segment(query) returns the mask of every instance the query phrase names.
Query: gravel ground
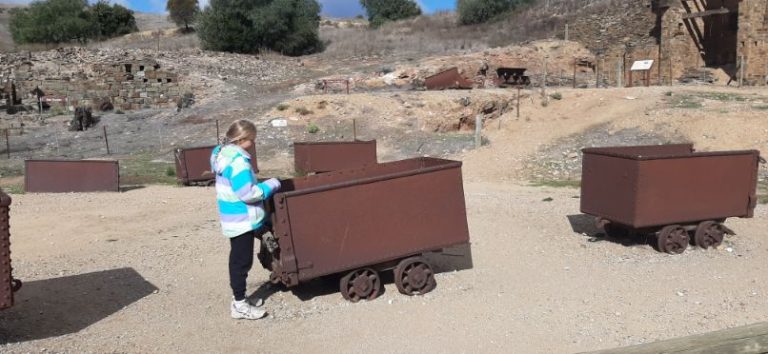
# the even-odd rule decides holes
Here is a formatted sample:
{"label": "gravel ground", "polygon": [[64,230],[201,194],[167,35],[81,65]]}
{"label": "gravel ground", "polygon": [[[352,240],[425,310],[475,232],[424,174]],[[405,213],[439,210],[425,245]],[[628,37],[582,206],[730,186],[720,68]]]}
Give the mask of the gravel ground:
{"label": "gravel ground", "polygon": [[766,270],[768,209],[760,205],[754,219],[727,222],[738,233],[723,249],[706,251],[691,249],[679,257],[658,253],[647,245],[605,240],[578,211],[578,190],[523,187],[512,184],[467,183],[465,191],[472,244],[469,258],[458,249],[431,256],[439,263],[438,288],[424,297],[401,296],[389,280],[384,295],[370,303],[350,304],[341,299],[333,280],[317,281],[291,291],[264,286],[268,273],[255,266],[249,279],[249,289],[267,297],[268,319],[254,322],[233,321],[228,314],[229,292],[226,273],[227,242],[219,235],[212,189],[153,186],[117,194],[14,195],[11,219],[15,275],[26,282],[14,307],[1,313],[0,328],[1,351],[10,353],[43,352],[362,352],[506,352],[529,353],[575,352],[635,344],[758,322],[768,317]]}

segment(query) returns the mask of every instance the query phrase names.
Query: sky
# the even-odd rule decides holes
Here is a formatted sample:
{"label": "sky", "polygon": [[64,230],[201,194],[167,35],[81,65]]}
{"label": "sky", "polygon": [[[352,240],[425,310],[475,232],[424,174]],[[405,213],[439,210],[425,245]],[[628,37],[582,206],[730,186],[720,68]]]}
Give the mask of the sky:
{"label": "sky", "polygon": [[[358,0],[318,0],[323,6],[323,15],[333,17],[352,17],[365,13]],[[166,0],[110,0],[110,2],[118,3],[135,11],[151,13],[165,13]],[[422,8],[425,13],[433,13],[437,11],[453,10],[455,6],[456,0],[415,0]],[[0,3],[28,3],[32,0],[0,0]],[[205,6],[209,0],[198,0],[201,6]]]}

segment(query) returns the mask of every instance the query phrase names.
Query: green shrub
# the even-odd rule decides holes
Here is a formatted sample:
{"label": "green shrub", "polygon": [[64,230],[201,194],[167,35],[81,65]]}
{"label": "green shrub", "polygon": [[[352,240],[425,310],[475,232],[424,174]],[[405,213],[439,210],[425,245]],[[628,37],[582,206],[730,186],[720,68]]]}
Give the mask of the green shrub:
{"label": "green shrub", "polygon": [[166,176],[171,177],[175,177],[176,175],[175,169],[173,167],[169,166],[166,170]]}
{"label": "green shrub", "polygon": [[307,131],[308,133],[313,134],[317,133],[321,130],[320,129],[316,124],[312,123],[310,123],[307,127]]}
{"label": "green shrub", "polygon": [[303,55],[320,51],[324,47],[318,36],[320,5],[316,0],[211,0],[209,5],[203,10],[198,18],[197,32],[204,48],[209,50],[242,53],[257,53],[263,49],[268,49],[288,55]]}
{"label": "green shrub", "polygon": [[550,94],[550,98],[551,98],[555,100],[562,100],[563,97],[561,93],[557,92]]}
{"label": "green shrub", "polygon": [[102,0],[93,5],[89,5],[87,0],[42,0],[34,1],[27,7],[11,9],[9,27],[13,39],[17,44],[36,43],[56,43],[79,42],[84,43],[91,39],[109,38],[133,32],[138,30],[136,24],[133,12],[122,6],[115,4],[110,6],[107,1]]}
{"label": "green shrub", "polygon": [[287,110],[290,106],[286,104],[280,104],[275,108],[279,111],[283,111]]}
{"label": "green shrub", "polygon": [[310,110],[309,110],[304,107],[299,107],[295,109],[295,112],[303,116],[308,115],[314,113]]}
{"label": "green shrub", "polygon": [[376,28],[389,21],[393,21],[411,18],[421,15],[421,10],[417,3],[412,0],[360,0],[361,5],[365,8],[371,28]]}
{"label": "green shrub", "polygon": [[457,12],[459,16],[459,22],[464,25],[478,24],[486,22],[501,15],[506,12],[516,9],[524,5],[534,2],[534,0],[458,0],[457,7]]}

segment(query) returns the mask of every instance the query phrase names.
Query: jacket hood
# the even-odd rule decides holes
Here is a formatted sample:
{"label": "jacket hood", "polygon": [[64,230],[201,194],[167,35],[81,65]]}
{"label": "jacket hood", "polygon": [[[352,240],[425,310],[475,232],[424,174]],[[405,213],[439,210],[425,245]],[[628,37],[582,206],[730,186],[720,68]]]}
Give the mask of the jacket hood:
{"label": "jacket hood", "polygon": [[231,165],[238,156],[242,156],[249,159],[250,155],[243,149],[235,145],[229,144],[230,145],[218,146],[213,150],[211,160],[211,165],[216,175],[221,175],[226,168]]}

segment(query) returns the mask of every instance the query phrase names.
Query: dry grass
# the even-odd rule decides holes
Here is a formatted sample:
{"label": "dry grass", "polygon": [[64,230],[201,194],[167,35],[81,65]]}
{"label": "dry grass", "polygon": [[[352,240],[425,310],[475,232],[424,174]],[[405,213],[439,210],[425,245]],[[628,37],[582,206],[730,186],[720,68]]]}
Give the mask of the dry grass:
{"label": "dry grass", "polygon": [[467,49],[481,50],[489,46],[483,39],[481,30],[476,26],[464,28],[457,26],[455,15],[447,13],[441,13],[431,16],[422,16],[414,19],[388,23],[376,30],[372,30],[365,28],[337,28],[330,26],[323,26],[320,31],[321,39],[327,43],[326,51],[322,55],[334,58],[341,58],[395,54],[425,54],[442,53]]}
{"label": "dry grass", "polygon": [[134,49],[152,49],[164,51],[172,51],[200,47],[199,39],[195,33],[189,33],[185,34],[175,29],[168,29],[160,31],[149,31],[136,33],[121,37],[101,42],[94,42],[88,45],[91,48],[111,48]]}
{"label": "dry grass", "polygon": [[503,14],[489,23],[470,26],[459,26],[455,13],[442,13],[386,24],[377,30],[371,30],[364,28],[336,28],[332,26],[323,26],[320,31],[321,38],[328,43],[327,49],[322,55],[332,58],[342,58],[366,56],[432,54],[470,50],[475,51],[496,47],[502,47],[530,40],[563,37],[565,23],[573,23],[578,19],[588,18],[592,14],[614,14],[626,7],[627,0],[540,0],[536,4],[520,10],[515,13]]}

